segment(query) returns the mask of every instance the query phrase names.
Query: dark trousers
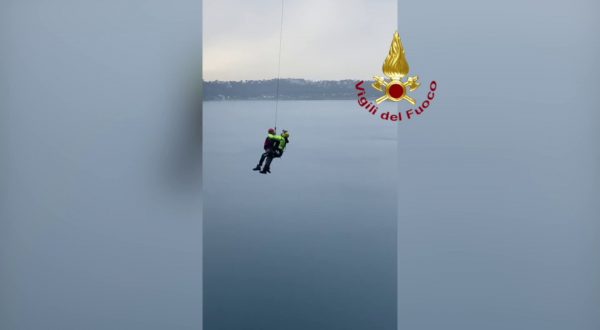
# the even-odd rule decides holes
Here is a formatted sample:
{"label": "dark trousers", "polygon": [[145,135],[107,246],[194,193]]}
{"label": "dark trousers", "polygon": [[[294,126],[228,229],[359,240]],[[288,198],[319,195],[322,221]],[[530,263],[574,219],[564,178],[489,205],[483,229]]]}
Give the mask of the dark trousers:
{"label": "dark trousers", "polygon": [[[274,149],[276,150],[266,150],[261,156],[258,166],[261,167],[264,161],[265,163],[265,168],[268,169],[270,168],[270,165],[274,157],[275,158],[280,158],[284,152],[279,149]],[[266,158],[266,163],[265,161]]]}

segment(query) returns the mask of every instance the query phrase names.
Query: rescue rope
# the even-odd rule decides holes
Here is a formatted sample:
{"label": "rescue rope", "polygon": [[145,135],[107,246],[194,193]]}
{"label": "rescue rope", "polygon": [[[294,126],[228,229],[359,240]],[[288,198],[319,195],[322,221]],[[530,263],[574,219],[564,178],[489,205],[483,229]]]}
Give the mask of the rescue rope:
{"label": "rescue rope", "polygon": [[284,0],[282,0],[281,3],[281,9],[280,32],[279,44],[278,65],[277,77],[276,88],[276,94],[275,101],[276,99],[275,108],[275,123],[274,128],[276,129],[277,125],[278,113],[279,93],[280,85],[281,60],[282,48],[283,21],[284,11]]}

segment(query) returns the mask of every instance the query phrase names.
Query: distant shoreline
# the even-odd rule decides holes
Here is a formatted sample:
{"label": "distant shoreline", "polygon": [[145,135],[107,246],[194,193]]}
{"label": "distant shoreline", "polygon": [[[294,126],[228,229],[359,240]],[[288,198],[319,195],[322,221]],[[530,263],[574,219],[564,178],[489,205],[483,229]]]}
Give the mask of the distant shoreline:
{"label": "distant shoreline", "polygon": [[[205,99],[202,101],[207,102],[220,102],[229,101],[227,102],[236,101],[270,101],[274,102],[277,100],[273,99]],[[332,99],[284,99],[286,100],[280,99],[279,102],[296,101],[356,101],[356,99],[334,99],[330,98]]]}
{"label": "distant shoreline", "polygon": [[[341,80],[323,80],[317,81],[301,79],[291,79],[288,78],[279,80],[279,101],[292,100],[351,100],[356,99],[356,94],[355,85],[358,81],[349,79]],[[276,99],[277,83],[277,79],[263,80],[227,81],[203,81],[203,99],[206,101],[223,101],[246,100],[267,101]],[[364,83],[372,83],[368,81]]]}

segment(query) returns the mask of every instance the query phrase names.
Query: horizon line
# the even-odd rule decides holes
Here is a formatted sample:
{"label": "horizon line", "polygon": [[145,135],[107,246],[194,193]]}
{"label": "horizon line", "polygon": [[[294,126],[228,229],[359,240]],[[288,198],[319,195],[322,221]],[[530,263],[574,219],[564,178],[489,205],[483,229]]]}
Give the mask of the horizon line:
{"label": "horizon line", "polygon": [[217,79],[213,80],[205,80],[203,77],[202,81],[205,82],[234,82],[255,81],[259,81],[282,80],[302,80],[314,82],[323,81],[369,81],[373,79],[355,79],[351,78],[337,79],[320,79],[298,78],[272,78],[252,79],[230,80],[221,80]]}

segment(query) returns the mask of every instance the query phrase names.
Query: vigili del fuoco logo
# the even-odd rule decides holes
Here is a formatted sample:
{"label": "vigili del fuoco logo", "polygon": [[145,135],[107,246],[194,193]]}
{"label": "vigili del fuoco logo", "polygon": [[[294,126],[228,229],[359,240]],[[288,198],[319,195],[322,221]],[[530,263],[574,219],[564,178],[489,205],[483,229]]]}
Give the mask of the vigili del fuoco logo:
{"label": "vigili del fuoco logo", "polygon": [[384,74],[388,79],[375,75],[372,87],[376,90],[385,94],[375,100],[375,104],[367,99],[366,95],[366,91],[363,87],[364,81],[358,82],[355,86],[358,93],[358,104],[363,108],[373,115],[378,114],[378,105],[385,101],[391,101],[395,102],[406,101],[416,107],[403,111],[400,111],[396,114],[388,112],[382,112],[379,116],[382,120],[393,121],[400,121],[412,119],[422,114],[433,102],[437,88],[437,81],[431,81],[426,99],[417,107],[417,100],[408,94],[418,89],[421,85],[418,76],[409,77],[405,80],[402,78],[408,76],[410,69],[406,59],[403,45],[398,32],[395,32],[388,55],[384,62],[382,69]]}

